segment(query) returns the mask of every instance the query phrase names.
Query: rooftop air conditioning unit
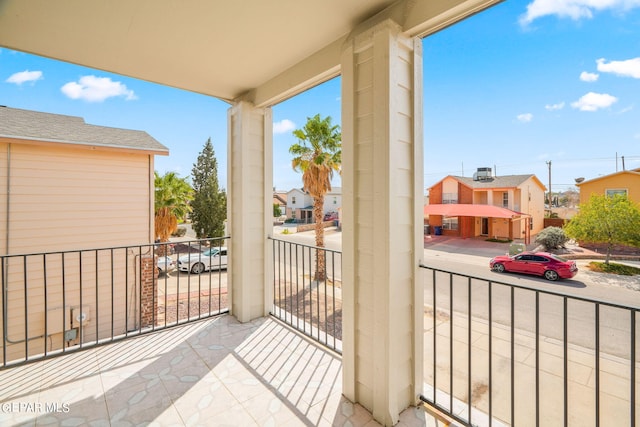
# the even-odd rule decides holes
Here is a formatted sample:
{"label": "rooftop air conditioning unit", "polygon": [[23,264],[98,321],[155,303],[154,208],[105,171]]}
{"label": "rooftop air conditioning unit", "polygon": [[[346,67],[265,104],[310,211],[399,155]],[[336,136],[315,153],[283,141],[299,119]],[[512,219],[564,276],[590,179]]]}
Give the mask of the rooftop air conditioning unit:
{"label": "rooftop air conditioning unit", "polygon": [[474,173],[473,178],[474,181],[483,181],[492,179],[493,175],[492,174],[492,168],[488,167],[477,168],[477,171]]}

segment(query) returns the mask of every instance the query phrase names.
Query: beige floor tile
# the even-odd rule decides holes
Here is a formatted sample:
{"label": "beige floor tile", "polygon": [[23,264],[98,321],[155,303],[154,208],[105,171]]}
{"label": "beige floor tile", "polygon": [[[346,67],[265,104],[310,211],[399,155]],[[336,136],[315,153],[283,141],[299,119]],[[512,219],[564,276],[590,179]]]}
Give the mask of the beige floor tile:
{"label": "beige floor tile", "polygon": [[194,412],[192,415],[185,419],[185,426],[205,426],[228,427],[235,427],[242,426],[251,427],[258,426],[258,424],[254,418],[245,410],[243,406],[238,404],[216,414],[211,414],[199,412]]}
{"label": "beige floor tile", "polygon": [[13,397],[26,396],[33,394],[38,395],[43,377],[44,368],[44,364],[40,363],[34,363],[0,370],[0,384],[3,384],[0,388],[0,403]]}
{"label": "beige floor tile", "polygon": [[259,426],[280,426],[302,415],[294,405],[278,396],[271,394],[264,394],[266,395],[257,396],[242,403],[243,408],[252,416]]}
{"label": "beige floor tile", "polygon": [[[144,425],[161,426],[290,426],[313,425],[318,426],[347,425],[357,427],[379,425],[364,408],[346,401],[341,395],[342,369],[340,357],[318,346],[277,322],[268,318],[241,324],[229,315],[177,327],[44,361],[0,371],[0,402],[32,402],[69,404],[69,412],[56,413],[0,412],[0,425],[73,425],[116,426]],[[411,413],[400,419],[411,427],[416,418],[415,408],[410,408]],[[426,418],[422,426],[437,426],[434,418]]]}

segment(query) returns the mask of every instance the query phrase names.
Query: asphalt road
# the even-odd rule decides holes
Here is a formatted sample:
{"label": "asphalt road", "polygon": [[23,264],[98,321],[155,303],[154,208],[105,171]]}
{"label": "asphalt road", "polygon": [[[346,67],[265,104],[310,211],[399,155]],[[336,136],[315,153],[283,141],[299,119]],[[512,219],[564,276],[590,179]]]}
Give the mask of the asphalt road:
{"label": "asphalt road", "polygon": [[[426,238],[423,263],[428,268],[424,269],[425,305],[431,307],[433,303],[433,274],[430,269],[443,270],[478,278],[471,281],[471,311],[474,318],[489,319],[489,287],[491,287],[491,320],[509,327],[513,308],[516,327],[534,334],[537,328],[541,337],[562,340],[564,335],[564,301],[567,296],[567,335],[570,344],[595,349],[596,335],[600,343],[600,351],[628,359],[630,351],[631,316],[627,306],[640,309],[640,276],[626,277],[588,271],[586,267],[589,260],[578,261],[580,271],[573,279],[550,282],[542,278],[490,271],[488,264],[490,258],[508,252],[509,245],[472,239]],[[469,312],[469,278],[437,272],[436,304],[438,310],[447,313],[452,302],[454,312],[465,315]],[[315,244],[314,232],[281,234],[282,228],[276,228],[273,236],[278,239],[309,245]],[[324,238],[326,247],[335,250],[341,250],[341,233],[329,228]],[[511,287],[516,284],[513,297],[513,306],[511,300]],[[600,327],[596,331],[596,310]]]}

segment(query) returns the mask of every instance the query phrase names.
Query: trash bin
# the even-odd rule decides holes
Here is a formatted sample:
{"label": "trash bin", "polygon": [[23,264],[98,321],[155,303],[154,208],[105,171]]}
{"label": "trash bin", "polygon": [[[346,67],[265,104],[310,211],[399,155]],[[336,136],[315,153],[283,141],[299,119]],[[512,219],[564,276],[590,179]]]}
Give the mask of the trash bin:
{"label": "trash bin", "polygon": [[430,225],[424,225],[424,233],[425,235],[429,235],[430,233]]}
{"label": "trash bin", "polygon": [[524,243],[520,243],[512,242],[509,247],[509,255],[516,255],[524,251],[525,251],[526,247]]}
{"label": "trash bin", "polygon": [[440,226],[434,226],[434,234],[437,235],[442,235],[442,227]]}

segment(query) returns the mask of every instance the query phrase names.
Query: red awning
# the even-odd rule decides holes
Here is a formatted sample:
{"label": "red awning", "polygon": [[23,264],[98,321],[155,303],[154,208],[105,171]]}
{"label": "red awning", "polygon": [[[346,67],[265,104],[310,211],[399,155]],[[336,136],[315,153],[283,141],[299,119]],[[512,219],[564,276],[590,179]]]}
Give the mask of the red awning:
{"label": "red awning", "polygon": [[424,215],[440,215],[452,217],[461,217],[459,216],[476,217],[503,218],[512,218],[521,216],[526,214],[524,214],[504,208],[490,205],[470,204],[433,204],[424,206]]}

